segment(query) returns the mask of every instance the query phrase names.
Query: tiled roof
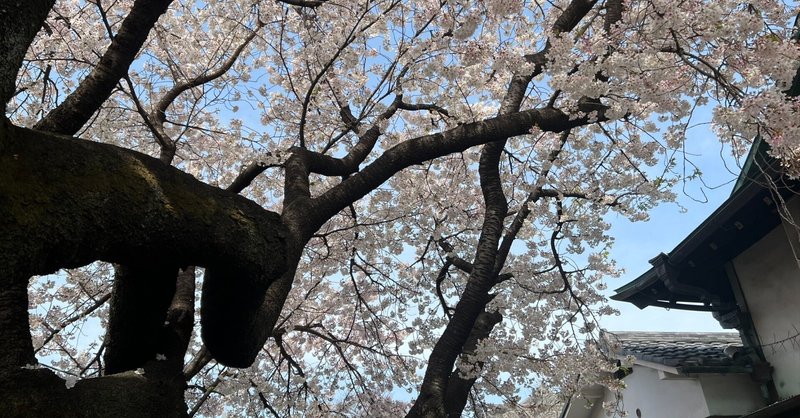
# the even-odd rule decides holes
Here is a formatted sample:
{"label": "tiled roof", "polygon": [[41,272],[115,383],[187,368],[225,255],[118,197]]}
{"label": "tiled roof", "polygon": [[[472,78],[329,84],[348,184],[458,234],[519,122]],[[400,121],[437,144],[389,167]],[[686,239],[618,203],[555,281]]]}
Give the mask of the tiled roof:
{"label": "tiled roof", "polygon": [[610,351],[619,356],[633,355],[637,359],[676,368],[684,372],[724,372],[743,371],[750,363],[749,356],[743,354],[744,349],[738,333],[677,333],[655,332],[605,332],[611,346]]}

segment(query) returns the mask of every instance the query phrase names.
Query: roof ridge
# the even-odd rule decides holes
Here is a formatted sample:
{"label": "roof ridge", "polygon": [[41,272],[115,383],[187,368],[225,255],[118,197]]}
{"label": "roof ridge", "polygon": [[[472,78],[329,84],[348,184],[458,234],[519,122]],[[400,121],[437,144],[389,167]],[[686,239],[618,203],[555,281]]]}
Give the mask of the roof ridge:
{"label": "roof ridge", "polygon": [[652,331],[609,331],[605,330],[602,332],[610,337],[615,337],[619,339],[651,339],[658,338],[681,339],[741,339],[738,332],[723,331],[703,332],[686,332],[682,331],[678,332]]}

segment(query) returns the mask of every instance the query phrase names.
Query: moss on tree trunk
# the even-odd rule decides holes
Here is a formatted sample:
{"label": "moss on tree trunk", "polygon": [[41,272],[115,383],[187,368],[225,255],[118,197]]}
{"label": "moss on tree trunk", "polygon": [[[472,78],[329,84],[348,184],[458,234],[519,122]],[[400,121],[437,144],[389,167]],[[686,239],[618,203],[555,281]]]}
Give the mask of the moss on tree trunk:
{"label": "moss on tree trunk", "polygon": [[[213,356],[223,364],[244,367],[252,362],[264,342],[254,336],[262,326],[256,318],[269,285],[286,270],[286,229],[278,215],[237,194],[208,185],[149,156],[114,146],[20,128],[4,121],[0,127],[0,279],[3,290],[26,287],[29,276],[50,273],[60,268],[81,266],[97,260],[126,264],[159,264],[180,267],[193,265],[206,267],[203,302],[204,339]],[[0,291],[0,324],[18,330],[17,341],[0,341],[0,352],[13,354],[0,356],[0,366],[21,366],[32,358],[27,320],[27,302],[19,300],[19,292],[12,294]]]}

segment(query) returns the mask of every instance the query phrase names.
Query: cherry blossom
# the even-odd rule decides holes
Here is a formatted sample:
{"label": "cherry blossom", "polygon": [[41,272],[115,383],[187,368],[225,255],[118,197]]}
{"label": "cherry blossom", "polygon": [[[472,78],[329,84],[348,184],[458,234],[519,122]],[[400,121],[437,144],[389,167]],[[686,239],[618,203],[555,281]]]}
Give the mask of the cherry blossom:
{"label": "cherry blossom", "polygon": [[[492,0],[259,1],[59,0],[53,5],[18,66],[12,92],[3,94],[8,125],[29,135],[72,136],[96,150],[125,149],[145,154],[138,170],[150,170],[155,199],[170,214],[233,201],[226,219],[200,215],[203,232],[223,221],[244,224],[258,215],[274,221],[282,247],[265,256],[287,261],[277,275],[240,293],[243,306],[268,299],[243,327],[258,335],[242,343],[242,359],[233,347],[241,341],[214,342],[215,325],[207,325],[216,268],[250,268],[240,246],[262,243],[256,233],[239,236],[223,249],[188,239],[154,243],[143,258],[126,258],[82,242],[74,259],[55,250],[40,256],[58,265],[37,270],[27,287],[32,349],[40,366],[57,373],[71,391],[80,391],[82,383],[128,373],[143,382],[170,366],[186,385],[181,401],[190,415],[357,416],[443,416],[449,414],[483,416],[510,410],[536,414],[594,382],[618,388],[607,359],[596,347],[601,316],[615,314],[601,293],[621,273],[611,256],[614,238],[608,234],[610,213],[643,222],[656,204],[676,199],[672,186],[683,179],[675,164],[700,107],[713,109],[714,131],[741,156],[757,135],[764,138],[792,176],[800,174],[796,85],[800,55],[793,26],[795,10],[780,1],[559,0],[551,2]],[[162,276],[145,295],[167,295],[161,311],[151,313],[158,332],[172,332],[170,347],[121,348],[113,343],[125,338],[124,309],[150,318],[145,306],[123,309],[125,282]],[[209,200],[186,192],[187,209],[172,199],[157,163],[168,173],[184,172],[216,194]],[[222,250],[225,260],[182,254],[191,245]],[[165,10],[133,30],[126,23],[157,6]],[[141,37],[141,46],[122,45],[130,34]],[[142,219],[130,217],[131,231],[147,227]],[[239,308],[229,300],[220,314]]]}

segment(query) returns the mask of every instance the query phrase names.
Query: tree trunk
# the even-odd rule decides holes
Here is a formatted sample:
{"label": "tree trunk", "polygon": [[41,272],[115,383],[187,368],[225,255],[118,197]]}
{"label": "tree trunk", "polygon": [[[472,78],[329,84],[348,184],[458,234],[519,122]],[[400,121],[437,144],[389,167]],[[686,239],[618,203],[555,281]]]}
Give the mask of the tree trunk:
{"label": "tree trunk", "polygon": [[187,417],[186,406],[183,399],[185,384],[181,376],[171,372],[171,368],[152,362],[139,371],[133,371],[91,379],[80,380],[70,389],[66,382],[47,369],[38,369],[34,370],[22,369],[0,371],[0,417],[60,417],[64,418],[75,417],[87,418],[98,417]]}
{"label": "tree trunk", "polygon": [[175,293],[177,267],[170,268],[159,265],[152,266],[142,265],[134,267],[117,265],[111,300],[106,334],[105,339],[104,374],[113,374],[140,368],[149,360],[155,359],[157,354],[161,354],[161,340],[169,306]]}
{"label": "tree trunk", "polygon": [[60,268],[78,267],[97,260],[133,265],[206,266],[203,322],[214,325],[203,327],[208,332],[204,337],[213,356],[223,364],[241,367],[249,366],[264,343],[251,333],[261,328],[256,312],[262,307],[268,286],[286,270],[286,229],[278,215],[237,194],[210,186],[153,158],[113,146],[20,128],[3,121],[0,125],[0,261],[3,291],[0,295],[0,324],[4,325],[2,366],[21,366],[31,361],[29,331],[12,335],[16,341],[9,342],[6,333],[27,326],[27,295],[19,290],[26,288],[30,276],[51,273]]}
{"label": "tree trunk", "polygon": [[3,50],[0,54],[0,107],[2,111],[0,118],[5,119],[5,110],[7,102],[15,95],[17,74],[22,64],[25,55],[31,43],[41,27],[49,11],[56,0],[28,0],[15,2],[14,7],[10,7],[9,2],[4,2],[0,7],[0,38],[2,42]]}

